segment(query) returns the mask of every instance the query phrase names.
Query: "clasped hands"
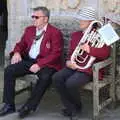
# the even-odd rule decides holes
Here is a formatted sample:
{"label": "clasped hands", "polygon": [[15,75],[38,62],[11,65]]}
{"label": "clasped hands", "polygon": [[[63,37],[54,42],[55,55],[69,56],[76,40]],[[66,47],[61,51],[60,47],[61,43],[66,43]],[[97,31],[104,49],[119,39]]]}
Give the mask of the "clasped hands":
{"label": "clasped hands", "polygon": [[[11,59],[11,64],[14,64],[20,62],[22,59],[21,55],[19,55],[21,54],[17,52],[15,53],[14,54]],[[40,69],[39,65],[37,64],[33,64],[30,68],[29,70],[34,73],[37,73]]]}
{"label": "clasped hands", "polygon": [[74,70],[77,69],[77,68],[74,63],[73,63],[69,60],[67,62],[66,60],[66,65],[69,69],[70,68]]}

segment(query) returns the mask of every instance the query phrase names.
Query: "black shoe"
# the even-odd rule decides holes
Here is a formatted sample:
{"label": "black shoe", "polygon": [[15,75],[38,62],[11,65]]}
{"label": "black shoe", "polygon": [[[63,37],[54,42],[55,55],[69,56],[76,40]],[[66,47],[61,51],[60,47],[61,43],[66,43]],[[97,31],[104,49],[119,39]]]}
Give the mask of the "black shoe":
{"label": "black shoe", "polygon": [[0,116],[2,116],[12,113],[16,112],[15,111],[15,106],[14,105],[6,104],[0,109]]}
{"label": "black shoe", "polygon": [[72,114],[72,113],[69,109],[66,108],[61,110],[62,111],[62,115],[65,116],[71,116]]}
{"label": "black shoe", "polygon": [[64,109],[62,109],[62,115],[67,116],[65,117],[70,117],[75,116],[79,113],[81,112],[81,108],[77,108],[74,110],[70,110],[66,108]]}
{"label": "black shoe", "polygon": [[24,118],[29,115],[29,114],[33,111],[26,106],[23,106],[22,108],[18,110],[18,114],[20,118]]}

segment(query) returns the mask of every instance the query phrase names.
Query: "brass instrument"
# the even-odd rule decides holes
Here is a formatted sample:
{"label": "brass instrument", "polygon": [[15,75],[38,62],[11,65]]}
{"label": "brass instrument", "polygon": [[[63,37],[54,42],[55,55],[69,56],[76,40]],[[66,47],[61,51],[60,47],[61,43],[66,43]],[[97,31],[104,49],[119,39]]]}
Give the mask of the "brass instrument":
{"label": "brass instrument", "polygon": [[79,69],[86,69],[90,67],[91,67],[91,66],[96,58],[92,56],[88,55],[89,54],[85,52],[87,51],[83,51],[80,46],[85,43],[86,43],[93,47],[99,48],[103,47],[104,43],[105,44],[101,38],[99,33],[98,32],[99,29],[103,26],[102,22],[98,21],[92,21],[91,23],[85,32],[82,38],[75,49],[71,57],[71,62]]}

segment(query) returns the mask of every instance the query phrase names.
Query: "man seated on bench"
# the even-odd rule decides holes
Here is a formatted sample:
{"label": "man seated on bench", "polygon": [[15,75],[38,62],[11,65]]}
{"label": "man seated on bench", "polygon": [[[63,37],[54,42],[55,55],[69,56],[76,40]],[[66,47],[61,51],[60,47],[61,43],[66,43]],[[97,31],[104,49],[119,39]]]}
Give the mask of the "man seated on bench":
{"label": "man seated on bench", "polygon": [[[75,115],[77,115],[77,113],[81,111],[81,100],[79,90],[80,86],[81,87],[87,83],[91,81],[92,77],[92,67],[93,63],[104,60],[105,59],[110,55],[110,46],[108,46],[104,44],[99,48],[98,48],[94,46],[90,46],[87,42],[88,42],[87,40],[93,39],[89,37],[85,40],[87,41],[80,41],[83,40],[83,36],[89,28],[92,21],[96,20],[96,15],[97,17],[96,10],[91,7],[85,7],[80,10],[79,14],[76,15],[78,19],[79,17],[80,23],[80,31],[79,31],[72,33],[71,38],[69,49],[68,59],[66,62],[66,66],[61,70],[54,74],[52,78],[53,78],[53,83],[54,83],[58,93],[60,94],[61,100],[65,108],[63,109],[62,110],[62,114],[65,116],[71,117]],[[86,59],[81,65],[80,61],[78,66],[77,61],[75,58],[77,58],[80,60],[82,59],[80,58],[85,58],[85,56],[93,56],[96,58],[92,64],[87,66],[91,66],[89,67],[87,67],[85,66],[87,62]],[[81,56],[76,57],[76,55],[73,55],[75,49],[79,42],[81,43],[80,47],[82,52],[81,51]],[[90,31],[91,33],[89,34],[92,34],[92,27]],[[85,35],[84,37],[86,37]],[[95,40],[94,42],[96,42]],[[80,53],[79,51],[78,53]],[[96,38],[95,39],[96,41]]]}
{"label": "man seated on bench", "polygon": [[37,75],[39,79],[38,79],[36,84],[33,89],[31,95],[27,101],[19,110],[19,117],[23,118],[24,117],[26,116],[31,112],[35,111],[47,88],[48,88],[52,81],[51,77],[57,70],[61,69],[62,61],[61,56],[62,58],[63,40],[62,35],[60,30],[53,26],[48,23],[50,11],[45,7],[38,7],[33,9],[32,20],[33,18],[33,25],[30,26],[26,28],[24,33],[20,41],[16,45],[14,49],[11,54],[12,55],[11,59],[11,63],[6,69],[5,67],[4,80],[4,87],[3,100],[4,104],[0,111],[0,116],[2,116],[15,112],[15,99],[14,101],[15,95],[15,81],[17,77],[23,76],[29,74],[33,74]]}

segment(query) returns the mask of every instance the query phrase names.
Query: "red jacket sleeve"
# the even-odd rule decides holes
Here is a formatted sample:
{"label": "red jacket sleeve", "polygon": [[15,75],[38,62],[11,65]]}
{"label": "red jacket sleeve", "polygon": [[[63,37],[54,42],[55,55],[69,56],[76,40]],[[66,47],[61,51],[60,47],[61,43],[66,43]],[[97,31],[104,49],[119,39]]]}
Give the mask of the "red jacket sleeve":
{"label": "red jacket sleeve", "polygon": [[90,51],[89,55],[93,56],[100,60],[106,59],[110,54],[111,48],[110,46],[104,45],[103,47],[99,48],[90,47]]}
{"label": "red jacket sleeve", "polygon": [[16,43],[14,50],[10,53],[11,55],[15,53],[16,52],[18,52],[22,55],[25,50],[26,50],[27,46],[27,44],[25,40],[26,38],[27,28],[26,28],[23,35],[22,36],[20,41]]}

